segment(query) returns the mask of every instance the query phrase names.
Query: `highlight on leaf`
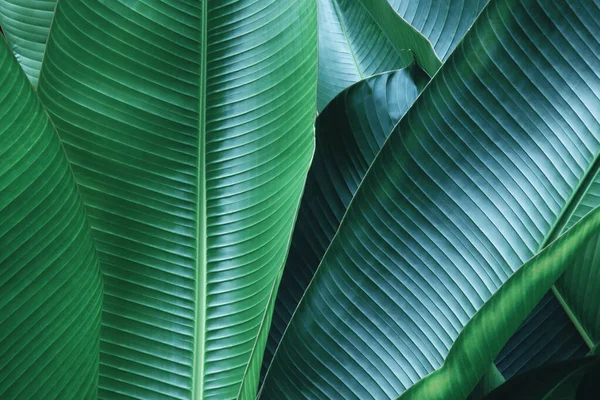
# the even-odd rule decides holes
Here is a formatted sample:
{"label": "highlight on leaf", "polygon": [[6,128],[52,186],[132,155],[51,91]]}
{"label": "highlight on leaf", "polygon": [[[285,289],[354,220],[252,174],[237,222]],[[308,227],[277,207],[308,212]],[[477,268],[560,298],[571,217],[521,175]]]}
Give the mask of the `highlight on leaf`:
{"label": "highlight on leaf", "polygon": [[377,400],[588,399],[600,397],[597,379],[600,318],[600,3],[594,0],[110,0],[0,0],[0,399],[216,399],[346,399]]}

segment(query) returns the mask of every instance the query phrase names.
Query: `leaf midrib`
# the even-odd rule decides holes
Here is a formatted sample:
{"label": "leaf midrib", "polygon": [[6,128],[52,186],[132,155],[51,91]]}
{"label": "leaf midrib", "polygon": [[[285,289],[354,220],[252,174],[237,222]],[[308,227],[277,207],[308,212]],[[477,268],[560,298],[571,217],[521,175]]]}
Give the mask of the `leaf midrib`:
{"label": "leaf midrib", "polygon": [[332,0],[333,7],[337,17],[340,23],[340,26],[344,35],[351,56],[355,65],[358,74],[361,81],[364,77],[353,49],[351,42],[347,33],[347,29],[343,17],[342,13],[337,2],[339,0]]}
{"label": "leaf midrib", "polygon": [[198,135],[197,173],[198,177],[197,186],[198,194],[196,216],[197,216],[196,227],[197,236],[196,253],[195,290],[196,288],[194,343],[192,366],[192,399],[202,400],[204,391],[205,338],[206,328],[206,290],[207,282],[206,235],[207,231],[206,220],[206,139],[206,89],[207,49],[207,36],[208,4],[204,3],[202,7],[200,38],[200,50],[199,99],[199,109],[198,116],[199,120]]}

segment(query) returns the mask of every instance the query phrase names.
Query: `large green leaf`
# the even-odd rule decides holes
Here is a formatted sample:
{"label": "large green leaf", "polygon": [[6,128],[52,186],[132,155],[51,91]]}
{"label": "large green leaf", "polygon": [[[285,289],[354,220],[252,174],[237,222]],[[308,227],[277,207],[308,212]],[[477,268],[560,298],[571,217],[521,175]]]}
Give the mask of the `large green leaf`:
{"label": "large green leaf", "polygon": [[374,76],[359,82],[338,95],[316,119],[316,151],[308,177],[289,253],[276,302],[268,346],[265,353],[264,368],[268,367],[281,336],[338,228],[341,220],[352,198],[369,167],[393,128],[403,116],[429,80],[426,74],[415,63],[403,69]]}
{"label": "large green leaf", "polygon": [[508,379],[521,372],[547,364],[584,356],[589,352],[589,348],[586,344],[559,302],[550,291],[543,298],[516,333],[507,343],[495,361],[500,372]]}
{"label": "large green leaf", "polygon": [[478,15],[485,6],[489,0],[387,0],[402,18],[418,30],[431,42],[436,53],[440,59],[445,61],[456,47],[473,23]]}
{"label": "large green leaf", "polygon": [[[553,288],[553,292],[537,307],[524,325],[510,341],[500,355],[498,361],[502,371],[509,377],[520,371],[541,365],[550,361],[566,360],[574,356],[584,356],[600,339],[600,316],[597,311],[600,300],[600,277],[595,276],[597,270],[593,268],[577,271],[577,276],[571,272],[566,274]],[[571,201],[571,208],[565,212],[571,218],[563,219],[565,227],[556,227],[555,232],[563,232],[577,222],[593,208],[600,205],[600,174],[588,174],[588,180],[582,183],[584,190],[580,191],[581,195]]]}
{"label": "large green leaf", "polygon": [[0,399],[83,399],[94,398],[97,390],[102,281],[96,252],[93,245],[91,233],[76,186],[58,137],[47,115],[3,38],[0,39],[0,157]]}
{"label": "large green leaf", "polygon": [[56,11],[37,90],[61,134],[90,218],[105,278],[100,365],[100,398],[225,398],[254,397],[274,296],[289,243],[294,220],[314,145],[313,123],[316,104],[316,3],[312,0],[273,0],[213,2],[183,1],[92,2],[81,0],[61,0]]}
{"label": "large green leaf", "polygon": [[386,0],[318,0],[319,46],[318,108],[320,112],[340,92],[355,83],[372,75],[398,69],[406,66],[412,61],[414,54],[425,71],[432,76],[441,64],[429,42],[417,31],[396,14]]}
{"label": "large green leaf", "polygon": [[33,85],[36,86],[38,79],[46,44],[57,0],[0,0],[0,24],[17,59]]}
{"label": "large green leaf", "polygon": [[600,148],[600,78],[590,66],[598,64],[600,28],[595,22],[600,16],[599,5],[581,1],[510,1],[492,1],[454,52],[391,135],[360,186],[314,278],[289,325],[272,364],[262,393],[265,398],[285,398],[291,391],[316,398],[389,398],[397,395],[440,366],[464,326],[508,277],[549,242],[569,219],[572,208],[585,191],[587,181],[598,172]]}
{"label": "large green leaf", "polygon": [[[442,367],[409,389],[399,400],[460,399],[465,398],[487,368],[489,363],[542,296],[562,274],[595,266],[599,276],[596,259],[600,256],[600,208],[597,208],[573,228],[524,265],[501,287],[464,328],[449,353]],[[566,394],[572,392],[571,384],[563,386],[559,385],[551,390],[549,395],[561,393]],[[543,384],[530,379],[528,382],[543,393]],[[531,398],[540,399],[536,394]],[[499,398],[514,398],[503,396]]]}
{"label": "large green leaf", "polygon": [[[586,268],[569,270],[557,283],[553,289],[555,294],[568,314],[580,334],[590,349],[600,342],[600,312],[598,312],[600,301],[600,276],[598,272],[598,260],[593,260],[594,262],[588,264]],[[576,205],[573,209],[572,215],[566,225],[565,229],[570,227],[577,222],[593,208],[600,205],[600,172],[596,172],[589,181],[584,183],[585,193],[577,201]]]}

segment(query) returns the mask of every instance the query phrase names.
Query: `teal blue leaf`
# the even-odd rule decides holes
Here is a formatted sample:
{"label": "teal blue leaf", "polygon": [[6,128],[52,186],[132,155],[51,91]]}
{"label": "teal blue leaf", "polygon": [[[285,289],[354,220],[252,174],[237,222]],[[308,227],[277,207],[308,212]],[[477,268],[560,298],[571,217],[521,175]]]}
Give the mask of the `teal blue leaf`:
{"label": "teal blue leaf", "polygon": [[36,86],[38,80],[49,32],[57,2],[57,0],[0,0],[0,25],[17,59],[34,87]]}
{"label": "teal blue leaf", "polygon": [[394,127],[411,105],[429,80],[426,74],[415,63],[403,69],[374,76],[359,82],[338,95],[316,119],[316,151],[308,177],[275,307],[270,336],[265,355],[263,368],[267,368],[283,332],[338,228],[344,214],[352,198],[369,167]]}
{"label": "teal blue leaf", "polygon": [[[388,398],[397,396],[443,365],[460,332],[497,290],[530,258],[543,249],[560,231],[574,203],[587,188],[586,184],[600,167],[600,78],[590,66],[598,64],[600,28],[594,21],[600,17],[599,7],[582,1],[539,2],[532,0],[491,1],[463,40],[392,133],[359,187],[331,244],[282,339],[261,392],[264,398],[286,398],[293,387],[296,395],[317,398]],[[452,395],[466,397],[509,338],[502,336],[486,354],[485,362],[456,383],[461,389]],[[552,280],[532,305],[520,312],[530,311],[556,280]],[[494,328],[474,333],[484,339]],[[527,315],[514,323],[514,332]],[[435,376],[447,377],[455,371]]]}

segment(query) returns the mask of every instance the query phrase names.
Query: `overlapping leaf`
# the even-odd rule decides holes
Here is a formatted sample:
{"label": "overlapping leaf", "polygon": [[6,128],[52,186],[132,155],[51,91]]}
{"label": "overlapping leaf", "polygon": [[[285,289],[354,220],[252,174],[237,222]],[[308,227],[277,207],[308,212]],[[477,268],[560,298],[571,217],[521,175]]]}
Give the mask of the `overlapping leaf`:
{"label": "overlapping leaf", "polygon": [[319,54],[318,110],[322,110],[337,94],[358,81],[373,75],[405,67],[416,57],[421,67],[431,75],[439,68],[440,64],[429,42],[417,31],[397,15],[386,0],[318,0]]}
{"label": "overlapping leaf", "polygon": [[17,59],[33,85],[36,87],[47,40],[57,0],[0,0],[0,24]]}
{"label": "overlapping leaf", "polygon": [[[576,356],[583,357],[600,339],[600,316],[597,311],[600,300],[600,278],[597,274],[597,267],[595,263],[590,263],[589,268],[567,273],[553,288],[552,292],[547,295],[542,303],[538,305],[532,314],[503,350],[496,362],[507,378],[521,371],[540,366],[548,362],[566,360]],[[569,218],[563,219],[564,226],[558,227],[554,232],[563,232],[577,222],[592,209],[600,204],[600,177],[597,172],[588,174],[588,179],[582,183],[583,189],[578,196],[571,201],[571,207],[565,213]]]}
{"label": "overlapping leaf", "polygon": [[97,389],[102,280],[96,252],[93,245],[91,233],[76,186],[58,137],[47,115],[3,38],[0,40],[0,158],[0,399],[86,399],[95,397]]}
{"label": "overlapping leaf", "polygon": [[38,90],[62,137],[91,221],[105,280],[100,366],[100,398],[254,398],[272,304],[314,144],[313,122],[316,103],[316,4],[311,0],[94,2],[78,0],[59,1],[45,55]]}
{"label": "overlapping leaf", "polygon": [[[337,233],[281,342],[263,389],[263,398],[308,397],[315,398],[387,398],[396,396],[442,365],[459,333],[491,295],[527,260],[559,233],[598,169],[600,146],[600,78],[591,66],[598,65],[600,27],[594,22],[600,15],[598,5],[587,2],[493,1],[392,134],[356,193]],[[487,367],[497,354],[486,353]],[[472,333],[488,338],[490,331]],[[457,380],[461,391],[470,387]],[[494,349],[503,343],[493,342]]]}
{"label": "overlapping leaf", "polygon": [[269,342],[266,350],[264,369],[268,366],[280,338],[334,235],[351,200],[374,158],[393,129],[429,80],[426,74],[414,63],[407,68],[374,76],[352,86],[336,97],[316,119],[316,147],[315,156],[308,177],[275,307]]}
{"label": "overlapping leaf", "polygon": [[[521,268],[501,287],[464,328],[449,353],[442,367],[409,389],[399,400],[461,399],[466,397],[497,352],[544,294],[563,273],[588,269],[591,265],[597,267],[594,258],[600,255],[600,208],[597,208],[572,229],[566,233]],[[561,367],[557,370],[546,367],[554,376],[542,373],[541,377],[534,379],[536,372],[531,373],[528,383],[530,387],[524,398],[541,399],[547,394],[547,399],[567,399],[582,382],[579,373],[592,372],[584,368],[573,368],[574,361],[568,364],[573,371],[565,375]],[[596,390],[585,391],[585,394],[598,394],[597,375],[597,364],[593,358],[588,366],[595,370],[592,377],[596,386]],[[497,397],[494,393],[491,398],[518,398],[518,392],[507,395],[512,391],[504,392],[505,387],[497,389],[504,394]],[[510,381],[504,384],[510,387],[515,383]],[[565,381],[561,382],[560,375],[564,376]],[[518,383],[521,378],[514,378]]]}
{"label": "overlapping leaf", "polygon": [[425,36],[431,43],[436,53],[441,60],[445,61],[450,55],[467,32],[480,12],[489,0],[388,0],[395,11],[406,21]]}
{"label": "overlapping leaf", "polygon": [[589,352],[589,348],[586,344],[557,299],[550,290],[543,298],[519,329],[507,343],[495,361],[499,371],[508,379],[521,372],[547,364],[584,356]]}

